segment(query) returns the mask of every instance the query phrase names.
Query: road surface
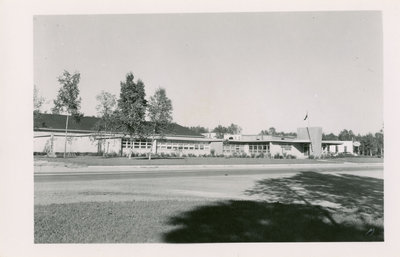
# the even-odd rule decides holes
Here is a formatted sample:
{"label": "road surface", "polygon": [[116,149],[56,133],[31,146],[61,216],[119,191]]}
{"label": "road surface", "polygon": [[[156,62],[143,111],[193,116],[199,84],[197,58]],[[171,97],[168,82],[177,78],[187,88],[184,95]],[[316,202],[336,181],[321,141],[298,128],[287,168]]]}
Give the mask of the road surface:
{"label": "road surface", "polygon": [[155,168],[123,170],[113,170],[109,166],[107,169],[88,172],[84,171],[79,171],[35,173],[34,177],[35,197],[35,204],[68,203],[75,202],[98,201],[167,200],[173,200],[182,199],[186,200],[221,199],[245,199],[256,200],[256,196],[250,196],[245,193],[248,189],[253,187],[257,181],[264,179],[292,176],[300,172],[309,171],[328,173],[346,173],[379,178],[383,178],[383,168],[377,165],[367,166],[357,166],[327,167],[319,166],[299,168],[298,167],[282,166],[278,168],[263,168],[251,166],[244,168],[208,168],[202,167],[196,168],[171,170],[166,168]]}

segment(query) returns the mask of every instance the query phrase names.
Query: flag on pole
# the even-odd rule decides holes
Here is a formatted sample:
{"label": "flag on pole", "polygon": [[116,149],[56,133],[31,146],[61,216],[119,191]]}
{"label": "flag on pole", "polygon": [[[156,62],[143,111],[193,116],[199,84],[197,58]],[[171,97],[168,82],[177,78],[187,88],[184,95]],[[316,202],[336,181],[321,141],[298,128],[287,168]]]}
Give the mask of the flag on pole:
{"label": "flag on pole", "polygon": [[308,112],[307,112],[305,117],[304,119],[305,121],[308,117]]}

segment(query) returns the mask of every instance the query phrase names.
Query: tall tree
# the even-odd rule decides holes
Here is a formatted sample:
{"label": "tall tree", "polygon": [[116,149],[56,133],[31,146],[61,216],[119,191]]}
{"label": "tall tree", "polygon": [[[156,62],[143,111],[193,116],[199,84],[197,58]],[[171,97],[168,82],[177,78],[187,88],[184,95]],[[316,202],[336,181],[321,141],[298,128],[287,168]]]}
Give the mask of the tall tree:
{"label": "tall tree", "polygon": [[41,108],[44,102],[45,102],[45,98],[41,96],[40,97],[39,91],[36,86],[37,85],[34,85],[33,98],[33,111],[34,127],[36,127],[41,122],[40,120],[40,116]]}
{"label": "tall tree", "polygon": [[380,132],[375,133],[376,142],[377,146],[377,151],[380,156],[383,156],[384,154],[384,138],[383,129],[381,129]]}
{"label": "tall tree", "polygon": [[349,141],[353,140],[355,136],[353,132],[351,131],[353,130],[349,130],[349,131],[346,129],[343,130],[339,133],[338,138],[341,141]]}
{"label": "tall tree", "polygon": [[95,97],[99,103],[96,107],[96,109],[98,112],[97,116],[101,118],[99,122],[96,125],[97,130],[100,131],[107,131],[116,130],[118,125],[117,122],[118,121],[116,113],[116,109],[117,101],[116,96],[108,92],[103,91]]}
{"label": "tall tree", "polygon": [[242,130],[242,128],[238,125],[232,123],[227,129],[227,132],[231,134],[240,134]]}
{"label": "tall tree", "polygon": [[98,101],[96,108],[99,117],[110,116],[115,110],[117,102],[116,96],[115,95],[108,92],[102,91],[96,96],[96,100]]}
{"label": "tall tree", "polygon": [[54,106],[52,109],[53,113],[59,113],[66,114],[65,144],[64,151],[64,159],[66,156],[67,137],[68,129],[68,120],[70,115],[71,115],[78,119],[80,116],[79,110],[80,110],[81,99],[79,96],[79,90],[78,86],[80,79],[80,72],[75,72],[74,74],[70,74],[68,71],[64,70],[63,74],[57,78],[59,83],[60,83],[61,87],[58,92],[57,98],[54,101]]}
{"label": "tall tree", "polygon": [[276,129],[274,127],[270,127],[268,130],[269,135],[276,135]]}
{"label": "tall tree", "polygon": [[209,129],[201,126],[190,126],[192,127],[188,127],[188,129],[194,132],[199,134],[204,133],[208,133],[209,131]]}
{"label": "tall tree", "polygon": [[332,133],[328,134],[324,134],[323,132],[322,136],[322,140],[338,140],[338,136],[336,136],[336,135]]}
{"label": "tall tree", "polygon": [[42,106],[45,101],[45,98],[41,96],[40,96],[39,92],[39,88],[38,90],[35,84],[34,86],[33,99],[33,106],[34,112],[35,114],[40,113],[41,109]]}
{"label": "tall tree", "polygon": [[224,137],[224,134],[228,133],[228,129],[225,127],[221,125],[219,125],[213,129],[213,132],[216,133],[216,138],[221,139],[225,138]]}
{"label": "tall tree", "polygon": [[[166,90],[162,88],[158,88],[153,96],[151,96],[148,106],[148,114],[150,121],[151,126],[150,130],[152,137],[153,146],[155,149],[156,154],[157,152],[157,140],[154,138],[157,133],[161,137],[163,137],[166,130],[172,121],[172,111],[173,109],[171,100],[166,96]],[[148,158],[151,159],[151,151]]]}
{"label": "tall tree", "polygon": [[147,105],[147,101],[145,97],[144,83],[139,79],[135,84],[133,75],[130,71],[126,76],[125,81],[121,82],[120,97],[118,101],[118,111],[115,113],[118,115],[118,119],[120,123],[120,129],[127,133],[132,137],[139,137],[143,135],[144,131],[145,121],[145,117]]}
{"label": "tall tree", "polygon": [[98,113],[98,117],[101,119],[96,123],[95,127],[99,133],[95,138],[99,140],[99,143],[102,143],[103,147],[103,155],[105,156],[109,150],[106,150],[106,142],[105,138],[109,137],[111,132],[116,131],[117,120],[116,117],[115,112],[117,101],[116,96],[108,92],[102,91],[95,97],[98,102],[96,109]]}

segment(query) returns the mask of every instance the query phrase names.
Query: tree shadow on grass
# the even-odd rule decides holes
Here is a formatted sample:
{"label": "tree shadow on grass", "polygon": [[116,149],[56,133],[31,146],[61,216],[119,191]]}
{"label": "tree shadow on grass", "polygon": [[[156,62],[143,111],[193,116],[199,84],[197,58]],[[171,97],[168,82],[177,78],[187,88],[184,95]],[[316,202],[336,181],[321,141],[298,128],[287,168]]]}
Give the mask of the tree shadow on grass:
{"label": "tree shadow on grass", "polygon": [[[257,182],[253,189],[246,190],[246,194],[260,196],[264,201],[224,201],[200,207],[171,218],[168,223],[178,227],[165,234],[163,238],[165,242],[176,243],[243,242],[327,242],[358,241],[383,241],[383,181],[379,179],[347,175],[334,175],[312,172],[303,172],[292,177],[261,180]],[[378,218],[380,222],[372,222]],[[365,220],[365,214],[370,218]],[[326,206],[327,201],[331,205]]]}
{"label": "tree shadow on grass", "polygon": [[332,203],[326,207],[332,211],[345,211],[365,214],[369,215],[375,219],[383,218],[383,180],[370,177],[364,177],[346,174],[336,175],[314,172],[303,172],[291,177],[260,180],[256,184],[252,189],[246,190],[245,194],[264,196],[267,200],[290,204],[291,203],[302,203],[310,205],[316,205],[322,201]]}
{"label": "tree shadow on grass", "polygon": [[329,212],[318,206],[310,206],[299,204],[291,204],[269,203],[253,201],[230,201],[226,202],[220,202],[214,205],[203,206],[191,211],[184,213],[177,217],[173,217],[168,224],[179,226],[178,228],[164,235],[164,241],[171,243],[208,243],[237,242],[303,242],[356,241],[379,241],[383,239],[382,231],[379,227],[374,227],[376,233],[370,237],[365,229],[352,225],[342,225],[332,222]]}

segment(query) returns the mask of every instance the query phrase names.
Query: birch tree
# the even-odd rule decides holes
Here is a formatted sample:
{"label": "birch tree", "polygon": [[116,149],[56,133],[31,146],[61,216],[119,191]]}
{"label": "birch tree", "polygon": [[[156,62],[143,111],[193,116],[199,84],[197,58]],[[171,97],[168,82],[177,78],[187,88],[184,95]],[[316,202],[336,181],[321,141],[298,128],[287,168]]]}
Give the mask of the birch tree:
{"label": "birch tree", "polygon": [[58,92],[57,98],[54,101],[54,106],[51,111],[56,114],[66,114],[65,142],[64,153],[63,157],[66,157],[67,138],[68,130],[68,126],[69,116],[73,116],[77,119],[80,115],[79,111],[80,109],[81,99],[79,96],[80,91],[78,86],[80,79],[80,72],[75,72],[74,74],[70,74],[68,71],[64,70],[63,74],[57,78],[61,86]]}
{"label": "birch tree", "polygon": [[[152,144],[155,150],[155,153],[157,153],[157,141],[154,137],[158,134],[162,138],[165,132],[172,121],[172,112],[173,108],[172,106],[172,102],[166,95],[166,90],[163,88],[158,88],[153,96],[150,97],[148,109],[148,116],[150,120],[150,133],[152,136]],[[151,159],[151,151],[148,158]]]}

